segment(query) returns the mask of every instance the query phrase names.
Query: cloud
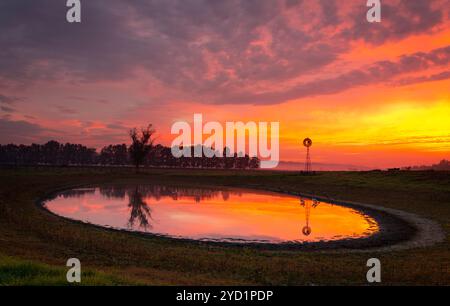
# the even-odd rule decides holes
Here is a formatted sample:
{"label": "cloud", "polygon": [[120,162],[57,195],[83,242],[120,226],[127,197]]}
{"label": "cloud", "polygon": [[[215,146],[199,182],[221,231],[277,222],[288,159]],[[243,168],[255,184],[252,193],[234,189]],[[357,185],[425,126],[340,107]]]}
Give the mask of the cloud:
{"label": "cloud", "polygon": [[0,109],[3,111],[8,113],[15,112],[15,109],[12,108],[7,106],[1,106]]}
{"label": "cloud", "polygon": [[21,98],[16,97],[12,96],[8,96],[1,94],[0,95],[0,103],[3,104],[12,104],[21,100]]}
{"label": "cloud", "polygon": [[19,144],[44,143],[51,139],[63,142],[69,141],[73,143],[81,143],[93,146],[99,148],[104,145],[122,143],[128,139],[128,131],[130,129],[118,122],[109,124],[105,124],[100,122],[95,122],[85,121],[81,122],[79,127],[68,126],[62,123],[57,128],[53,129],[47,128],[35,123],[24,120],[12,120],[10,115],[0,117],[0,144],[6,144],[10,143]]}
{"label": "cloud", "polygon": [[421,1],[421,0],[391,0],[390,2],[382,1],[382,23],[373,24],[366,22],[365,18],[360,17],[365,16],[367,9],[364,5],[356,6],[351,15],[353,17],[349,27],[342,31],[343,37],[350,40],[360,39],[373,44],[381,44],[387,41],[402,39],[414,34],[428,33],[435,27],[444,21],[445,12],[449,12],[448,0]]}
{"label": "cloud", "polygon": [[57,106],[56,107],[56,108],[59,112],[63,114],[74,115],[78,114],[78,111],[70,107],[64,106],[59,106],[61,105]]}
{"label": "cloud", "polygon": [[393,83],[395,85],[400,86],[404,86],[419,83],[429,82],[440,81],[448,79],[450,79],[450,71],[446,71],[442,72],[430,75],[416,77],[412,77],[404,78]]}
{"label": "cloud", "polygon": [[125,131],[128,131],[130,128],[123,125],[124,124],[118,123],[111,123],[106,125],[106,127],[109,129]]}
{"label": "cloud", "polygon": [[[100,81],[116,82],[137,78],[139,71],[162,86],[166,96],[210,103],[275,103],[317,94],[321,86],[325,86],[325,93],[331,93],[362,84],[377,80],[376,72],[365,72],[366,69],[377,69],[376,64],[334,78],[318,80],[317,76],[339,60],[340,56],[350,50],[352,43],[362,40],[375,45],[413,35],[433,31],[444,22],[444,16],[449,9],[446,1],[398,0],[383,4],[383,22],[375,25],[367,23],[365,1],[357,2],[331,0],[309,1],[277,0],[232,0],[222,1],[200,0],[165,0],[143,1],[135,0],[83,1],[82,24],[70,24],[65,21],[66,7],[57,1],[47,0],[34,1],[16,0],[3,0],[0,4],[0,78],[27,84],[38,81],[94,83]],[[316,76],[316,81],[294,85]],[[390,67],[378,67],[385,70]]]}
{"label": "cloud", "polygon": [[334,144],[339,145],[351,145],[355,146],[378,145],[386,145],[390,146],[395,145],[399,145],[422,144],[450,144],[450,135],[438,135],[440,136],[432,135],[427,135],[425,136],[410,136],[402,138],[384,139],[381,141],[369,141],[347,142],[343,141],[339,142],[334,142]]}
{"label": "cloud", "polygon": [[[397,61],[379,61],[363,69],[355,69],[332,78],[318,79],[305,83],[298,84],[290,89],[279,92],[273,92],[261,94],[247,93],[237,92],[222,96],[221,99],[215,102],[220,103],[230,102],[239,103],[271,104],[280,103],[284,101],[320,95],[326,95],[338,93],[351,88],[361,86],[388,82],[394,78],[405,74],[418,71],[432,67],[439,66],[447,67],[450,63],[450,46],[436,49],[428,53],[420,52],[408,55],[401,56]],[[401,80],[396,84],[403,85],[446,78],[449,75],[445,73],[436,76],[424,78],[423,77],[403,80]]]}
{"label": "cloud", "polygon": [[0,120],[0,143],[4,144],[9,143],[24,144],[28,144],[34,141],[39,137],[41,133],[45,131],[41,126],[25,121],[12,121],[4,118]]}

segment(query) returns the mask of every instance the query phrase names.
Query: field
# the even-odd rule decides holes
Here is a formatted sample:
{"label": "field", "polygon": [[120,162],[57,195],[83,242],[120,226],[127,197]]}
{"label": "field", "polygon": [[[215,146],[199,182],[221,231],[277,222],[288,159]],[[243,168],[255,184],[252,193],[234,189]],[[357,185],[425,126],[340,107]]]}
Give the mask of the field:
{"label": "field", "polygon": [[[450,285],[450,172],[322,172],[309,176],[286,172],[252,171],[146,169],[136,174],[133,169],[121,168],[34,168],[0,169],[0,285],[66,284],[66,260],[71,257],[80,258],[82,265],[82,285],[102,284],[107,285],[137,284],[160,285],[338,285],[366,285],[366,260],[371,257],[380,258],[382,265],[382,284]],[[380,253],[316,252],[261,250],[246,247],[229,247],[179,241],[155,237],[151,238],[127,233],[111,231],[65,220],[42,210],[36,202],[53,191],[82,184],[95,184],[117,182],[167,182],[183,184],[210,184],[256,188],[274,188],[330,197],[335,199],[373,204],[411,212],[438,222],[446,233],[445,242],[430,247]]]}

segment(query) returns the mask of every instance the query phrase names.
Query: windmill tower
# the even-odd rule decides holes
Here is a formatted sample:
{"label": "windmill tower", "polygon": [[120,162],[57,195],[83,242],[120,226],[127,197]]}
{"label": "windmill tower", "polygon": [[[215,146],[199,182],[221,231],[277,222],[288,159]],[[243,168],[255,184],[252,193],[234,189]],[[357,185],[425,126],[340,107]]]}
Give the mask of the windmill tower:
{"label": "windmill tower", "polygon": [[306,173],[310,173],[312,171],[310,153],[310,148],[312,145],[312,140],[309,138],[305,138],[303,141],[303,145],[306,147],[307,151],[306,156],[305,167],[305,171]]}

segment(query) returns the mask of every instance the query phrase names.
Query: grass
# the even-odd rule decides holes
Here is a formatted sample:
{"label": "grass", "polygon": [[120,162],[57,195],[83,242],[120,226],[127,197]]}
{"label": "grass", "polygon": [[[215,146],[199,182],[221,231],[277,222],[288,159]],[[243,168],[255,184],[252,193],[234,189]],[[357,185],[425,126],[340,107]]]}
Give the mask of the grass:
{"label": "grass", "polygon": [[[56,267],[44,264],[26,260],[22,260],[2,255],[0,255],[0,285],[5,285],[50,286],[57,286],[68,285],[66,278],[67,270],[61,267]],[[92,286],[101,285],[123,285],[131,282],[130,281],[126,281],[117,277],[100,272],[89,270],[84,271],[84,268],[81,277],[83,281],[80,285]],[[77,285],[77,283],[73,283],[73,285]]]}
{"label": "grass", "polygon": [[[0,170],[0,251],[0,284],[7,285],[65,285],[66,260],[71,257],[80,258],[83,269],[82,284],[120,285],[124,284],[179,285],[304,285],[311,284],[366,285],[366,260],[371,257],[380,258],[382,265],[382,284],[450,285],[450,252],[448,234],[450,230],[450,172],[325,172],[312,176],[303,176],[295,173],[260,171],[183,170],[145,170],[136,175],[132,169],[108,168],[20,168]],[[446,241],[432,247],[385,253],[344,253],[264,251],[247,248],[224,247],[181,242],[159,238],[144,238],[131,234],[109,231],[64,220],[43,211],[36,206],[36,199],[44,197],[51,191],[79,184],[96,184],[114,182],[165,182],[193,185],[211,184],[257,188],[273,188],[327,196],[343,200],[362,202],[409,211],[434,220],[441,224],[447,235]]]}

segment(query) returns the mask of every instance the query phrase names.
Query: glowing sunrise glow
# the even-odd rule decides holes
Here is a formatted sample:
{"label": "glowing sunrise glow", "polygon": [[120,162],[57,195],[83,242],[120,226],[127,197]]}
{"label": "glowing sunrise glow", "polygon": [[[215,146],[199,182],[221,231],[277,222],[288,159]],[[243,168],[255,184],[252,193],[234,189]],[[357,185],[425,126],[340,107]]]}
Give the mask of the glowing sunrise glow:
{"label": "glowing sunrise glow", "polygon": [[37,2],[26,6],[35,13],[31,16],[19,1],[10,1],[2,11],[0,44],[8,59],[0,62],[0,143],[44,143],[52,139],[62,142],[80,143],[99,149],[108,144],[129,143],[128,129],[152,123],[158,134],[157,142],[168,146],[175,136],[170,134],[171,125],[177,121],[192,121],[193,113],[202,113],[205,121],[280,122],[280,157],[282,161],[303,162],[305,153],[301,145],[302,138],[311,137],[314,143],[311,150],[313,166],[323,169],[367,169],[432,164],[450,158],[450,16],[448,0],[394,0],[383,3],[382,23],[370,24],[365,19],[366,1],[235,1],[198,1],[195,7],[189,2],[175,0],[143,3],[110,0],[106,9],[96,1],[84,3],[83,22],[75,26],[60,21],[65,11],[50,1],[42,8]]}

